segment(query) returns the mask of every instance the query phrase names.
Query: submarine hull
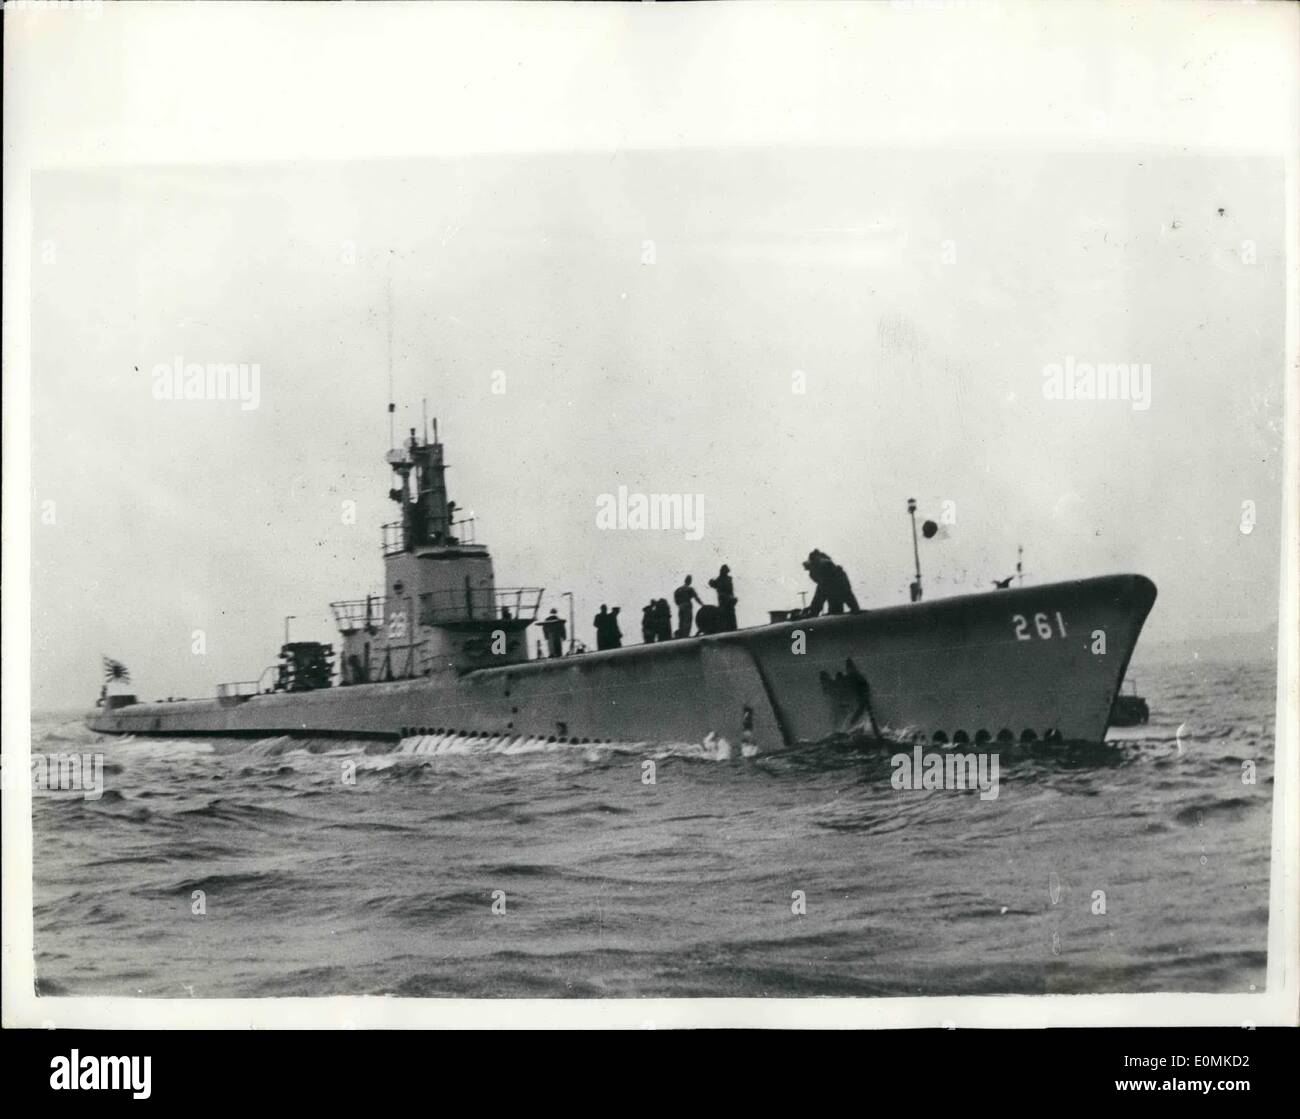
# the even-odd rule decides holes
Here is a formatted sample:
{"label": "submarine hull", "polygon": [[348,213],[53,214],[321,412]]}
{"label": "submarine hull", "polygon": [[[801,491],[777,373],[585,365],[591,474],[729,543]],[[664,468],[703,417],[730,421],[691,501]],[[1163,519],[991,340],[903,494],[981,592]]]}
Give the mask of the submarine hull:
{"label": "submarine hull", "polygon": [[1156,597],[1155,584],[1141,575],[1116,575],[943,599],[850,614],[797,620],[732,632],[472,671],[461,675],[449,672],[399,681],[246,697],[131,705],[91,713],[86,724],[96,732],[144,735],[332,735],[394,739],[430,733],[539,738],[578,743],[616,741],[698,742],[711,735],[770,749],[844,733],[878,734],[895,741],[964,742],[1050,740],[1101,741],[1138,635]]}

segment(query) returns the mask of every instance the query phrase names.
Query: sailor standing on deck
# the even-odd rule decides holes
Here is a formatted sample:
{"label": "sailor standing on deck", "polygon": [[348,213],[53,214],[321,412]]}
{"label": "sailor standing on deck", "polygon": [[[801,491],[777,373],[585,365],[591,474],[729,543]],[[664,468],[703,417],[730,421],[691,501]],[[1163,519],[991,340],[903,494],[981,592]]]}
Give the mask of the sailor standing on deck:
{"label": "sailor standing on deck", "polygon": [[655,614],[656,604],[654,599],[643,608],[641,624],[643,643],[654,643],[657,639],[657,624]]}
{"label": "sailor standing on deck", "polygon": [[613,647],[611,632],[611,618],[607,605],[602,604],[599,611],[593,619],[593,625],[596,635],[597,650],[605,650]]}
{"label": "sailor standing on deck", "polygon": [[694,604],[705,605],[692,585],[692,575],[685,575],[684,583],[674,591],[674,601],[677,605],[678,617],[678,626],[675,634],[677,638],[689,637],[691,633],[693,620]]}
{"label": "sailor standing on deck", "polygon": [[709,580],[709,585],[715,589],[718,599],[718,606],[722,623],[720,629],[725,631],[738,629],[735,608],[738,601],[734,592],[734,586],[728,565],[724,564],[720,569],[719,575],[713,579]]}
{"label": "sailor standing on deck", "polygon": [[653,614],[655,639],[659,641],[667,641],[672,639],[672,612],[667,600],[662,598],[654,601],[654,610]]}
{"label": "sailor standing on deck", "polygon": [[563,654],[563,643],[567,630],[566,622],[559,617],[556,610],[552,608],[549,614],[542,624],[542,629],[547,645],[549,658],[561,658]]}

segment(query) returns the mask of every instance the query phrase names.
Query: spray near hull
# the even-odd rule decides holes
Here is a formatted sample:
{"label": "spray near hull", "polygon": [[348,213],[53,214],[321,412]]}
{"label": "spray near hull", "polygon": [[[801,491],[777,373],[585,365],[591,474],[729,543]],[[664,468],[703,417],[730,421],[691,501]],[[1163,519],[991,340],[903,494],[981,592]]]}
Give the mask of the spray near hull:
{"label": "spray near hull", "polygon": [[1141,575],[1118,575],[929,601],[857,613],[795,620],[756,628],[587,654],[318,690],[127,706],[91,713],[87,725],[102,733],[157,735],[332,735],[397,739],[426,733],[541,738],[567,742],[644,741],[699,742],[711,735],[765,751],[842,733],[876,733],[893,741],[962,742],[1053,740],[1100,741],[1143,623],[1156,598],[1155,584]]}

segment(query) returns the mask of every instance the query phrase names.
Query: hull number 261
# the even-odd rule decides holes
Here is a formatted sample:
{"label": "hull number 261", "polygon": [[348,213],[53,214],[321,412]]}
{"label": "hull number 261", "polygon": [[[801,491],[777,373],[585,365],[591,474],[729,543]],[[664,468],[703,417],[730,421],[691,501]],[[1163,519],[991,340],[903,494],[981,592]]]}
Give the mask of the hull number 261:
{"label": "hull number 261", "polygon": [[[1063,638],[1067,636],[1067,629],[1060,612],[1054,612],[1055,630],[1047,614],[1041,612],[1033,615],[1032,626],[1038,637],[1042,639],[1050,639],[1056,636]],[[1030,630],[1031,622],[1023,615],[1017,614],[1012,617],[1016,639],[1023,641],[1033,640],[1033,634]]]}

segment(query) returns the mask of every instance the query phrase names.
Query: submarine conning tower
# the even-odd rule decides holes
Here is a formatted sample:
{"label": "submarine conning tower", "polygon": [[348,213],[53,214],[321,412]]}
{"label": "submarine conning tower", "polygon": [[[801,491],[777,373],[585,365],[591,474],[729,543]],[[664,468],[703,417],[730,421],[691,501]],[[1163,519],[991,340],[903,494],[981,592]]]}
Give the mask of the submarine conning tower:
{"label": "submarine conning tower", "polygon": [[528,660],[526,629],[537,616],[542,588],[497,588],[489,548],[473,540],[473,517],[457,519],[457,506],[448,497],[444,451],[435,422],[431,441],[411,429],[408,440],[385,457],[395,476],[389,496],[401,509],[400,519],[381,527],[386,589],[382,595],[330,604],[343,640],[339,683],[346,685],[414,678],[450,671],[458,673]]}

